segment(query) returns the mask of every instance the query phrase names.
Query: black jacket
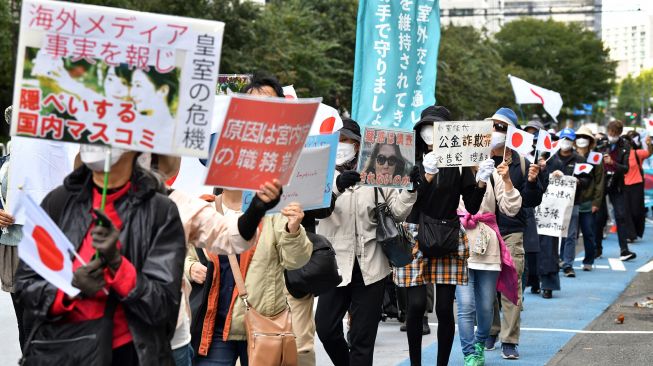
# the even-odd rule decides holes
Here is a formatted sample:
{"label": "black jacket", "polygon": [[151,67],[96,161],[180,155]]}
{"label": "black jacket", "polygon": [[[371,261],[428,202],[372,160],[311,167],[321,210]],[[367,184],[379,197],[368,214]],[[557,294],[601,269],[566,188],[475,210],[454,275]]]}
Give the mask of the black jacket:
{"label": "black jacket", "polygon": [[[586,158],[572,150],[572,155],[565,157],[561,156],[559,152],[548,161],[547,166],[547,170],[551,173],[560,170],[565,176],[574,176],[574,175],[575,164],[586,163]],[[575,176],[579,180],[576,189],[574,205],[576,205],[582,202],[582,191],[591,187],[593,177],[589,174],[586,173]]]}
{"label": "black jacket", "polygon": [[501,235],[503,236],[515,233],[523,233],[527,225],[527,214],[524,209],[538,207],[541,203],[545,188],[541,181],[547,174],[545,170],[540,171],[538,178],[534,183],[527,180],[529,167],[528,162],[524,159],[523,173],[522,174],[521,160],[517,152],[512,151],[512,161],[509,167],[509,173],[513,186],[519,191],[522,198],[522,207],[516,216],[510,217],[498,211],[497,220]]}
{"label": "black jacket", "polygon": [[[160,186],[154,177],[136,167],[131,178],[132,187],[126,195],[116,202],[115,207],[124,224],[120,234],[121,252],[134,266],[137,272],[136,286],[126,298],[120,299],[126,314],[128,324],[141,366],[174,365],[170,345],[170,340],[175,330],[181,297],[181,284],[185,251],[185,238],[177,207],[166,195],[158,192]],[[50,192],[40,204],[78,250],[92,222],[91,212],[93,183],[91,170],[82,166],[66,177],[63,185]],[[17,294],[29,318],[47,319],[49,309],[53,303],[57,289],[42,278],[21,261],[17,273]]]}
{"label": "black jacket", "polygon": [[[619,138],[617,143],[609,146],[607,153],[609,153],[617,148],[617,157],[614,163],[614,176],[610,178],[609,166],[604,164],[604,168],[606,176],[605,180],[606,188],[606,193],[622,192],[625,184],[624,180],[625,176],[629,169],[630,145],[629,141],[623,136]],[[611,188],[608,180],[614,180],[613,186]]]}

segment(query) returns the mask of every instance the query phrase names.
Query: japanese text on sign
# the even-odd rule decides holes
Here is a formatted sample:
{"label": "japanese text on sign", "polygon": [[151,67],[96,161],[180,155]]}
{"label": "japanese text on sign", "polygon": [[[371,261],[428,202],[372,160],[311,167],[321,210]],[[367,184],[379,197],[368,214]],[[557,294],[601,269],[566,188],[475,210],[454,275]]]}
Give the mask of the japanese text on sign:
{"label": "japanese text on sign", "polygon": [[492,121],[458,121],[456,122],[438,122],[434,124],[434,141],[433,152],[436,154],[438,167],[456,167],[477,166],[483,161],[490,157],[490,146],[492,131]]}
{"label": "japanese text on sign", "polygon": [[410,173],[415,163],[415,138],[414,131],[402,131],[370,127],[366,127],[364,132],[358,169],[361,174],[361,184],[371,186],[405,188],[411,189]]}
{"label": "japanese text on sign", "polygon": [[568,176],[557,178],[551,176],[549,179],[549,185],[543,197],[542,202],[535,210],[535,217],[537,224],[537,230],[539,235],[545,235],[555,237],[566,237],[573,209],[577,182],[576,178]]}

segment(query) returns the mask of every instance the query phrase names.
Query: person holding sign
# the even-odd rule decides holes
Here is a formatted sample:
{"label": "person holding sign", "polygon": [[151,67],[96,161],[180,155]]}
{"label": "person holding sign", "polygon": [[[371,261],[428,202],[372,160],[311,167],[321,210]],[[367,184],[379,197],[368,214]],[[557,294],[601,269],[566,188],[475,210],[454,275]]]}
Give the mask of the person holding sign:
{"label": "person holding sign", "polygon": [[[577,238],[579,214],[579,207],[584,191],[588,189],[592,183],[592,175],[585,173],[576,176],[578,181],[571,219],[569,226],[567,237],[562,240],[560,247],[560,252],[563,262],[562,268],[565,277],[575,277],[575,272],[573,268]],[[560,142],[560,149],[558,153],[551,157],[547,164],[547,168],[553,177],[560,177],[564,175],[570,176],[574,176],[575,166],[586,162],[585,158],[573,150],[574,142],[576,138],[576,134],[574,130],[570,128],[565,128],[559,132]]]}
{"label": "person holding sign", "polygon": [[[338,197],[335,204],[335,208],[331,216],[321,221],[317,227],[317,233],[324,236],[333,244],[338,265],[342,273],[343,280],[339,287],[320,295],[315,317],[317,333],[332,362],[336,365],[372,366],[373,362],[374,345],[382,309],[384,290],[384,279],[392,272],[388,259],[376,241],[376,221],[374,217],[375,201],[375,188],[355,184],[361,180],[359,172],[351,170],[359,155],[361,136],[359,124],[350,119],[343,119],[343,127],[340,131],[340,144],[338,149],[337,172],[333,193]],[[407,217],[417,197],[417,193],[413,191],[379,188],[395,218],[402,221]],[[350,330],[351,342],[348,346],[344,336],[342,320],[347,311],[351,313],[352,323]],[[419,331],[421,335],[421,322],[422,310]],[[382,165],[389,165],[387,160]]]}
{"label": "person holding sign", "polygon": [[[594,167],[589,173],[591,177],[590,183],[588,187],[582,191],[579,209],[579,224],[583,237],[585,256],[583,260],[583,271],[591,271],[596,255],[595,218],[603,202],[604,195],[604,168],[601,162],[596,163],[588,160]],[[587,159],[596,145],[596,141],[590,128],[586,126],[582,126],[576,132],[576,141],[575,139],[576,152]]]}
{"label": "person holding sign", "polygon": [[[80,152],[82,165],[66,178],[63,185],[48,194],[41,205],[71,241],[85,264],[76,259],[74,263],[73,285],[80,289],[83,295],[71,298],[51,285],[21,261],[17,275],[17,291],[28,317],[39,323],[57,318],[64,323],[79,324],[80,331],[87,324],[104,316],[114,308],[111,344],[83,343],[83,337],[67,339],[62,335],[56,335],[51,339],[38,333],[35,340],[69,342],[59,352],[75,348],[76,355],[57,354],[56,350],[51,356],[72,358],[91,353],[93,348],[112,355],[113,365],[171,365],[173,361],[169,341],[177,319],[181,292],[180,288],[185,249],[183,228],[176,205],[163,193],[161,183],[151,174],[135,163],[138,153],[130,151],[114,151],[107,187],[109,191],[104,211],[99,210],[104,177],[103,166],[105,148],[83,147]],[[103,360],[87,359],[88,363],[105,364]],[[103,329],[92,329],[94,333]],[[29,342],[26,347],[35,345]]]}
{"label": "person holding sign", "polygon": [[[485,345],[485,350],[494,350],[497,337],[501,338],[502,357],[509,359],[519,359],[518,347],[520,334],[522,287],[521,280],[524,270],[524,234],[528,226],[528,211],[541,203],[544,190],[542,183],[545,173],[535,164],[528,165],[527,160],[519,152],[507,147],[507,137],[509,129],[519,129],[517,115],[511,109],[503,107],[498,109],[489,119],[493,122],[493,129],[491,147],[491,156],[497,169],[504,164],[508,165],[510,178],[513,185],[519,192],[522,199],[521,210],[514,216],[507,215],[499,210],[497,214],[497,220],[500,232],[513,260],[518,275],[518,303],[514,304],[504,295],[498,296],[495,302],[493,324]],[[518,147],[516,141],[511,140],[509,146]],[[524,147],[528,150],[530,146],[524,143]],[[499,309],[499,301],[501,305],[502,318]]]}
{"label": "person holding sign", "polygon": [[426,309],[427,295],[427,284],[435,284],[435,306],[439,324],[437,332],[438,344],[437,365],[447,365],[454,339],[455,327],[453,306],[457,285],[466,285],[468,281],[467,260],[469,253],[466,238],[461,228],[457,210],[461,196],[471,214],[477,213],[483,199],[487,183],[494,168],[493,162],[489,159],[481,163],[477,173],[470,167],[459,167],[438,168],[433,142],[434,124],[451,121],[450,111],[442,106],[431,106],[422,111],[420,120],[414,127],[416,134],[416,165],[419,171],[417,190],[417,199],[406,221],[413,224],[419,224],[417,239],[417,247],[413,249],[414,259],[409,265],[396,269],[393,278],[397,286],[406,288],[406,325],[411,365],[421,365],[421,346],[423,326],[422,321]]}

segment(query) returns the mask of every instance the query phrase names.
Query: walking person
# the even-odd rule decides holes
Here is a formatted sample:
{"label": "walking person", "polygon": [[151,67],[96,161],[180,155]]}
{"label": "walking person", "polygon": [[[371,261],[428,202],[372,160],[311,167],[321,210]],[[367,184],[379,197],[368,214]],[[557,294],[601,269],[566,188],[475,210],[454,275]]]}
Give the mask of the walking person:
{"label": "walking person", "polygon": [[629,158],[629,169],[624,178],[624,194],[628,207],[627,223],[629,234],[629,239],[633,241],[643,237],[645,228],[646,213],[646,209],[644,205],[644,181],[643,162],[653,154],[653,145],[651,142],[651,137],[647,136],[643,145],[639,133],[630,130],[627,135],[630,139],[631,143],[631,150]]}
{"label": "walking person", "polygon": [[[343,279],[339,287],[319,296],[315,317],[317,334],[333,364],[337,366],[372,366],[374,347],[379,322],[381,317],[385,278],[391,271],[388,259],[376,241],[375,188],[357,185],[360,180],[360,174],[354,170],[359,156],[361,136],[360,127],[354,120],[344,118],[340,134],[337,158],[337,170],[333,192],[337,197],[334,211],[328,218],[321,220],[317,228],[317,233],[327,238],[332,244],[336,252],[336,257]],[[404,221],[415,201],[417,193],[403,190],[381,188],[380,192],[385,198],[395,218]],[[350,345],[345,339],[342,321],[348,310],[351,316]],[[382,164],[381,170],[391,167],[390,160],[385,159]]]}
{"label": "walking person", "polygon": [[[483,199],[487,183],[494,168],[494,163],[489,159],[481,163],[478,173],[474,173],[472,168],[437,168],[436,157],[433,152],[433,124],[452,120],[449,112],[444,106],[430,106],[421,113],[421,118],[414,128],[416,132],[416,164],[419,168],[421,184],[418,189],[418,198],[406,222],[418,225],[418,241],[413,250],[414,258],[410,265],[395,269],[394,280],[398,287],[405,287],[407,302],[406,325],[411,365],[421,365],[423,322],[427,300],[427,286],[435,283],[435,311],[438,319],[437,336],[438,342],[437,365],[447,365],[453,344],[455,329],[453,305],[457,285],[467,285],[468,280],[467,261],[469,250],[466,237],[460,223],[457,211],[461,196],[469,213],[477,213]],[[430,236],[426,240],[427,232],[438,231],[442,236],[452,240],[455,251],[441,257],[426,257],[418,247],[437,245]],[[447,224],[436,226],[438,222]]]}

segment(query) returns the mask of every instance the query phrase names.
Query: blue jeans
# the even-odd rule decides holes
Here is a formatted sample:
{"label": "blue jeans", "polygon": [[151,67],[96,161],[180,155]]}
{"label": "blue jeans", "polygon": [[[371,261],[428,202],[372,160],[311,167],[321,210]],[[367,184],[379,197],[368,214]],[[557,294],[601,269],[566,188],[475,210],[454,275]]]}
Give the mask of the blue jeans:
{"label": "blue jeans", "polygon": [[[500,271],[489,271],[469,269],[469,281],[467,286],[456,286],[456,296],[458,319],[459,333],[462,349],[465,356],[475,353],[474,344],[479,343],[484,344],[489,335],[493,320],[494,310],[494,302],[497,295],[496,286]],[[477,326],[476,335],[474,332],[474,327],[476,321]]]}
{"label": "blue jeans", "polygon": [[234,366],[240,357],[240,366],[248,366],[247,345],[247,341],[223,341],[220,336],[214,337],[206,357],[198,356],[195,359],[195,366]]}
{"label": "blue jeans", "polygon": [[579,224],[581,231],[583,235],[583,242],[584,246],[585,256],[583,260],[583,264],[593,265],[596,251],[595,230],[595,224],[594,215],[590,212],[583,212],[579,214]]}
{"label": "blue jeans", "polygon": [[572,268],[575,258],[575,249],[577,241],[578,234],[579,214],[579,206],[575,205],[572,212],[571,219],[569,225],[567,237],[562,239],[562,244],[560,248],[560,255],[563,261],[563,269],[568,268]]}
{"label": "blue jeans", "polygon": [[192,361],[194,353],[191,344],[186,345],[172,351],[174,360],[176,366],[192,366]]}

